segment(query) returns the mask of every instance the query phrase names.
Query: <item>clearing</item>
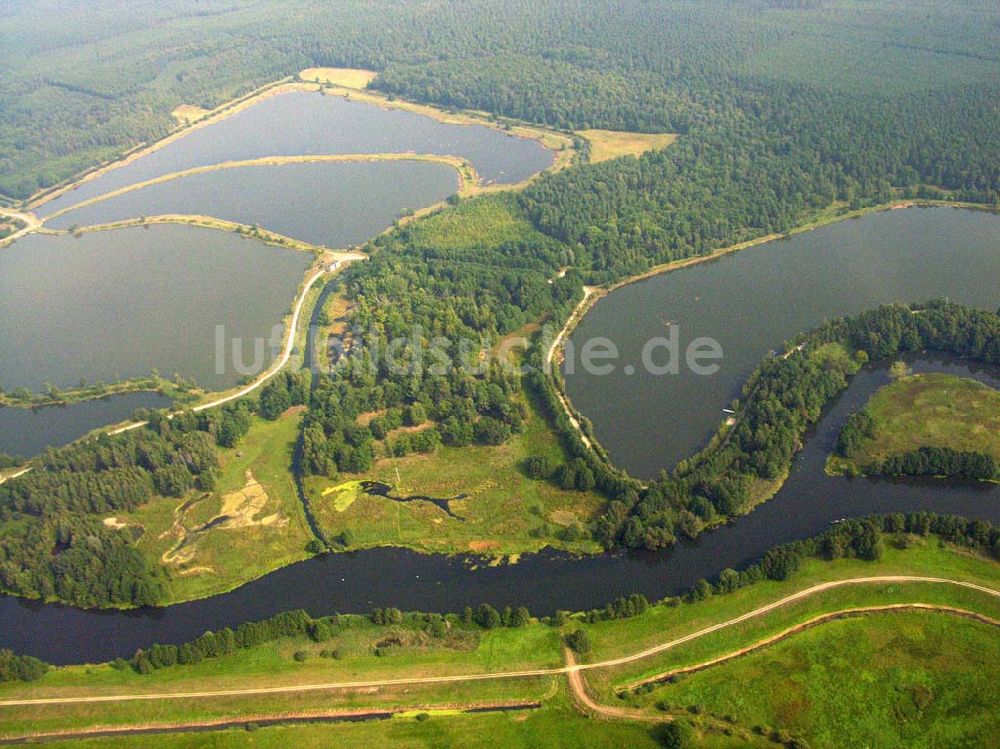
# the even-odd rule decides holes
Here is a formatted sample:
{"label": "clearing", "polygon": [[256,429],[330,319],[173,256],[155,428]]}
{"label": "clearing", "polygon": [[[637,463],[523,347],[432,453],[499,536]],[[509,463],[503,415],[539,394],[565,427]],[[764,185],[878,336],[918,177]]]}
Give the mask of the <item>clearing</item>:
{"label": "clearing", "polygon": [[163,566],[168,575],[166,604],[222,593],[307,556],[305,546],[312,538],[291,477],[291,458],[303,413],[291,412],[272,422],[255,417],[250,431],[235,449],[220,449],[219,483],[215,492],[193,492],[183,498],[157,498],[132,513],[120,514],[113,521],[145,529],[137,548]]}
{"label": "clearing", "polygon": [[648,151],[662,149],[673,143],[679,137],[673,133],[652,134],[594,129],[576,131],[576,133],[590,142],[590,163],[597,163],[628,155],[638,156]]}
{"label": "clearing", "polygon": [[172,110],[170,115],[182,124],[191,124],[210,114],[212,110],[206,109],[196,105],[182,104]]}
{"label": "clearing", "polygon": [[300,80],[357,89],[364,89],[378,75],[375,71],[360,69],[329,67],[316,67],[302,70],[299,74]]}

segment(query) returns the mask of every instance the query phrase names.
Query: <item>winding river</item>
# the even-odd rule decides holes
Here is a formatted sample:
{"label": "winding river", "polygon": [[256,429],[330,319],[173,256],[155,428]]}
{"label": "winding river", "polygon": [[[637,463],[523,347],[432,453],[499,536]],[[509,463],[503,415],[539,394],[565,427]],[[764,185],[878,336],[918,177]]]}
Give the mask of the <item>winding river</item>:
{"label": "winding river", "polygon": [[[602,605],[615,596],[639,591],[652,598],[678,592],[729,567],[744,565],[774,545],[818,534],[837,519],[876,513],[926,510],[1000,522],[1000,487],[994,484],[966,484],[938,481],[852,479],[825,476],[823,464],[847,415],[889,380],[884,363],[864,369],[830,407],[797,456],[790,477],[778,495],[743,518],[662,553],[622,553],[579,558],[553,552],[525,555],[517,565],[473,568],[474,560],[427,555],[391,548],[322,556],[286,567],[225,595],[166,608],[125,612],[93,611],[0,597],[0,645],[56,663],[104,660],[155,642],[180,642],[220,627],[300,607],[315,615],[335,612],[363,612],[380,605],[410,609],[452,611],[481,602],[523,604],[539,615],[561,608],[584,609]],[[910,275],[926,274],[927,284],[916,298],[948,294],[969,301],[951,290],[972,277],[983,294],[979,303],[996,307],[999,217],[937,209],[876,214],[844,226],[839,242],[830,240],[831,251],[851,258],[870,244],[866,224],[877,232],[881,222],[908,215],[927,220],[926,231],[942,223],[951,228],[949,262],[912,269]],[[724,262],[688,269],[670,276],[694,278],[709,268],[731,269],[712,293],[724,296],[772,275],[781,275],[796,239],[746,251],[751,266]],[[892,286],[903,267],[891,246],[883,264],[852,284],[848,278],[838,288],[868,287],[879,302],[898,298]],[[913,371],[942,371],[972,377],[1000,389],[1000,371],[927,355],[912,360]],[[738,314],[730,320],[731,326],[772,339],[768,319]],[[790,332],[807,328],[816,313],[809,301],[785,298],[783,302],[807,319]],[[831,266],[843,274],[850,265],[834,257],[809,268],[810,283],[821,283],[823,267]],[[711,406],[713,424],[727,394],[713,401],[714,384],[702,398]],[[921,238],[919,226],[898,240],[910,246]],[[658,326],[659,308],[652,306],[633,318],[651,317]],[[885,271],[885,287],[876,295],[878,273]],[[754,295],[752,286],[741,290],[744,300]],[[981,251],[966,252],[978,242],[983,243]],[[930,263],[935,253],[928,251],[923,257]],[[811,241],[819,232],[797,238]]]}

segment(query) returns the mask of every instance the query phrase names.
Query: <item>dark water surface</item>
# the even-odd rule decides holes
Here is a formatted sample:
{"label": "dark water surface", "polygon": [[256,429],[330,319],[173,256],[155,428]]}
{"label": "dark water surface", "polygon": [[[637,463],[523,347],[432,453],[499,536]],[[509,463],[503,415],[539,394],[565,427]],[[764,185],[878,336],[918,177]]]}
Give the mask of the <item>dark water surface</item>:
{"label": "dark water surface", "polygon": [[[243,363],[251,367],[256,337],[268,341],[291,307],[298,286],[313,257],[306,253],[274,247],[226,232],[183,225],[157,225],[83,234],[79,237],[31,234],[3,249],[0,257],[0,380],[5,388],[43,389],[47,382],[60,388],[77,387],[82,377],[93,382],[147,375],[154,369],[167,378],[177,373],[215,391],[236,384],[243,375],[233,364],[232,349],[234,337],[243,340]],[[216,370],[216,325],[225,325],[226,350],[221,374]],[[262,370],[272,357],[271,346],[263,346]],[[274,348],[280,349],[280,329]]]}
{"label": "dark water surface", "polygon": [[[640,592],[653,599],[685,590],[702,577],[712,577],[725,568],[746,564],[777,544],[817,535],[837,519],[878,513],[926,510],[1000,522],[1000,485],[935,481],[850,479],[826,476],[822,466],[846,417],[889,380],[885,365],[866,369],[855,377],[848,391],[832,405],[796,459],[790,478],[776,497],[731,524],[703,534],[695,542],[681,543],[665,553],[608,554],[578,558],[555,552],[525,555],[516,565],[471,568],[472,559],[419,554],[402,549],[382,548],[344,554],[328,554],[286,567],[224,595],[165,608],[125,612],[84,610],[0,596],[0,646],[58,663],[106,660],[156,642],[183,642],[205,631],[265,617],[293,608],[303,608],[315,615],[369,611],[373,607],[395,606],[407,610],[454,611],[480,603],[526,605],[536,614],[601,606],[616,596]],[[1000,388],[1000,371],[971,367],[957,360],[923,357],[912,362],[914,372],[939,371],[970,377]]]}
{"label": "dark water surface", "polygon": [[[616,464],[641,477],[652,477],[702,449],[723,420],[722,409],[738,396],[744,381],[770,349],[781,349],[783,341],[830,318],[856,313],[884,303],[925,301],[937,297],[950,297],[952,301],[994,310],[1000,305],[1000,214],[948,208],[921,208],[876,213],[749,249],[716,260],[626,286],[599,300],[570,337],[578,353],[586,340],[603,336],[614,342],[621,356],[613,373],[604,376],[589,374],[580,366],[565,375],[567,391],[575,407],[592,421],[598,438]],[[720,342],[724,356],[718,374],[699,376],[682,365],[680,373],[656,376],[641,366],[643,347],[650,339],[668,334],[667,321],[678,326],[681,355],[692,340],[705,335]],[[635,366],[634,374],[627,374],[626,365]]]}
{"label": "dark water surface", "polygon": [[134,392],[63,405],[55,405],[36,408],[0,408],[0,453],[25,457],[31,457],[43,451],[47,447],[56,447],[69,443],[94,429],[127,420],[137,408],[168,408],[172,402],[170,398],[154,392]]}
{"label": "dark water surface", "polygon": [[69,212],[46,223],[52,228],[64,229],[163,214],[204,215],[268,229],[290,237],[331,248],[341,248],[358,244],[383,231],[407,209],[417,209],[440,202],[458,189],[458,176],[454,168],[442,163],[407,161],[375,161],[371,162],[321,162],[242,167],[192,175],[138,189]]}
{"label": "dark water surface", "polygon": [[518,138],[484,125],[459,125],[440,122],[428,116],[309,92],[291,92],[272,96],[217,123],[191,131],[171,143],[128,164],[116,168],[39,207],[36,212],[42,217],[81,201],[135,183],[198,166],[273,156],[398,152],[451,155],[467,158],[485,182],[516,183],[552,165],[554,154],[534,139]]}

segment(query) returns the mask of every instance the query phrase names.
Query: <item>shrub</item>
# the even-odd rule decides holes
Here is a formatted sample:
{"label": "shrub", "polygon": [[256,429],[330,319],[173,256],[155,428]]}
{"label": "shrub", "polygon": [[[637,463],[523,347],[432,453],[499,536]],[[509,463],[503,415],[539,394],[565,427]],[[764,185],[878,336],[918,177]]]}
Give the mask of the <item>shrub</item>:
{"label": "shrub", "polygon": [[590,638],[586,631],[582,629],[577,629],[566,636],[565,641],[569,648],[578,654],[584,655],[590,652],[592,646]]}

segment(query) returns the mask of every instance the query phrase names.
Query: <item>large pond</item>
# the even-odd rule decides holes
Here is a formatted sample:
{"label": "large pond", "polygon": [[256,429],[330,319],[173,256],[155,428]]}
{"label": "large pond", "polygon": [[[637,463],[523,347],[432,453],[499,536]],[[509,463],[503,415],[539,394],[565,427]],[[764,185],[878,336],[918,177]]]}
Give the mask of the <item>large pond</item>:
{"label": "large pond", "polygon": [[0,408],[0,453],[30,458],[50,447],[57,447],[68,443],[97,428],[128,420],[136,409],[157,409],[169,407],[172,402],[170,398],[153,392],[134,392],[63,405],[54,405],[35,408]]}
{"label": "large pond", "polygon": [[[154,369],[167,378],[179,373],[212,390],[235,385],[254,365],[254,340],[271,341],[273,332],[290,310],[297,288],[313,258],[309,254],[270,246],[226,232],[181,225],[158,225],[71,236],[28,235],[0,252],[0,380],[7,389],[22,387],[40,391],[47,382],[61,388],[78,386],[82,378],[92,382],[147,375]],[[234,340],[241,339],[243,372],[233,365]],[[218,366],[216,340],[220,324],[223,328],[222,367]],[[267,345],[257,368],[263,369],[273,352]],[[276,348],[280,348],[280,328]]]}
{"label": "large pond", "polygon": [[446,124],[426,115],[351,101],[341,97],[305,92],[292,92],[271,96],[219,122],[192,130],[172,142],[129,163],[110,170],[36,209],[42,217],[81,201],[135,183],[198,166],[273,156],[406,152],[458,156],[468,159],[485,182],[516,183],[550,166],[554,154],[533,139],[515,137],[485,125]]}
{"label": "large pond", "polygon": [[[862,370],[844,394],[832,404],[796,458],[791,475],[776,497],[729,525],[701,535],[695,542],[678,544],[669,551],[575,557],[553,552],[523,556],[517,565],[471,568],[470,560],[385,548],[346,554],[329,554],[283,568],[227,594],[166,608],[131,611],[91,611],[0,596],[0,645],[56,663],[106,660],[156,642],[182,642],[214,629],[300,607],[314,615],[368,611],[373,607],[396,606],[405,610],[454,611],[480,603],[526,605],[537,614],[548,614],[559,608],[580,610],[600,606],[617,596],[640,592],[653,599],[685,590],[698,580],[750,562],[775,545],[819,534],[838,519],[890,512],[929,511],[1000,522],[1000,486],[937,481],[849,479],[824,475],[823,465],[847,416],[890,380],[885,363]],[[926,357],[910,360],[914,372],[942,371],[975,379],[1000,389],[1000,370],[971,367],[960,360]]]}
{"label": "large pond", "polygon": [[249,225],[256,224],[270,230],[314,244],[340,248],[358,244],[381,232],[406,211],[437,203],[458,190],[458,175],[453,167],[442,163],[407,161],[370,161],[366,162],[319,162],[245,167],[195,174],[135,190],[70,211],[49,221],[46,225],[58,229],[107,223],[146,216],[169,214],[204,215]]}
{"label": "large pond", "polygon": [[[814,327],[823,321],[894,301],[916,302],[938,297],[994,310],[1000,305],[1000,214],[947,208],[922,208],[877,213],[753,248],[706,263],[623,287],[597,303],[570,337],[578,353],[588,339],[604,337],[614,342],[621,357],[611,374],[593,375],[580,366],[565,374],[567,392],[575,407],[592,421],[598,438],[615,463],[638,477],[652,477],[701,449],[719,426],[728,405],[762,357],[797,333]],[[654,375],[641,366],[641,351],[648,340],[667,335],[667,321],[678,327],[681,355],[691,341],[704,335],[716,339],[723,349],[721,368],[714,376],[699,375],[682,365],[678,374]],[[661,363],[666,356],[662,350],[654,358]]]}

